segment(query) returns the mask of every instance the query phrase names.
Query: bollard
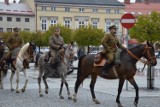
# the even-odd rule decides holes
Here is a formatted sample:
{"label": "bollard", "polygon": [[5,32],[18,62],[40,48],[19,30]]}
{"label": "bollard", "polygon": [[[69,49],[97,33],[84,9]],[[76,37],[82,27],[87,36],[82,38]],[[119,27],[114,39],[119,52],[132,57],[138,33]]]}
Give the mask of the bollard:
{"label": "bollard", "polygon": [[154,71],[155,73],[154,69],[155,71],[154,67],[148,66],[147,73],[147,88],[150,89],[154,89]]}

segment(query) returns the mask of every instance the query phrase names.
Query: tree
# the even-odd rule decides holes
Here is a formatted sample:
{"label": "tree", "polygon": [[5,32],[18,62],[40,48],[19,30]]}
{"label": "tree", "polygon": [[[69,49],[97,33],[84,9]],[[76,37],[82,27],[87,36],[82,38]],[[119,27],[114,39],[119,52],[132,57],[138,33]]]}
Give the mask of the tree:
{"label": "tree", "polygon": [[100,45],[100,42],[103,37],[105,33],[102,29],[98,29],[93,27],[94,26],[88,25],[90,26],[84,26],[76,30],[75,29],[74,35],[74,39],[77,43],[79,46],[87,46],[91,45],[96,46]]}
{"label": "tree", "polygon": [[148,41],[155,42],[160,41],[160,13],[153,11],[155,12],[153,12],[149,15],[142,15],[138,16],[137,22],[134,27],[130,29],[130,34],[131,38],[135,38],[136,39],[140,42]]}

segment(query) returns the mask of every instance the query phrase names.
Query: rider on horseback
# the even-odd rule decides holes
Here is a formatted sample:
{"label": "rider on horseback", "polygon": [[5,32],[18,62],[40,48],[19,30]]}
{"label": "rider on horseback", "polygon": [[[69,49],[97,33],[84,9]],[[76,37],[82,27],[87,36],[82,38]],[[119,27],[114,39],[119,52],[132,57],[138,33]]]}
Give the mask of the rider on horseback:
{"label": "rider on horseback", "polygon": [[[63,47],[64,43],[63,38],[60,34],[60,28],[55,28],[55,31],[53,35],[52,34],[50,38],[49,39],[50,51],[49,51],[47,55],[46,53],[44,60],[45,62],[49,62],[53,64],[54,65],[58,63],[59,62],[59,58],[57,58],[57,54],[59,51],[63,51]],[[50,60],[51,58],[51,62]]]}
{"label": "rider on horseback", "polygon": [[[106,34],[102,40],[101,42],[104,48],[103,52],[101,53],[104,53],[106,55],[107,59],[107,60],[102,71],[102,75],[107,75],[107,71],[109,68],[111,64],[114,59],[116,60],[115,63],[116,64],[118,65],[121,64],[120,59],[120,55],[121,49],[123,49],[127,50],[126,49],[119,41],[115,34],[116,34],[116,31],[117,29],[115,25],[113,25],[108,28],[110,30],[110,34]],[[120,49],[118,49],[119,47]]]}
{"label": "rider on horseback", "polygon": [[3,57],[3,59],[8,60],[11,58],[11,59],[13,62],[17,55],[17,50],[21,45],[22,47],[23,42],[22,38],[18,35],[19,29],[17,27],[13,29],[14,33],[8,37],[7,41],[6,42],[7,46],[9,49],[9,50]]}

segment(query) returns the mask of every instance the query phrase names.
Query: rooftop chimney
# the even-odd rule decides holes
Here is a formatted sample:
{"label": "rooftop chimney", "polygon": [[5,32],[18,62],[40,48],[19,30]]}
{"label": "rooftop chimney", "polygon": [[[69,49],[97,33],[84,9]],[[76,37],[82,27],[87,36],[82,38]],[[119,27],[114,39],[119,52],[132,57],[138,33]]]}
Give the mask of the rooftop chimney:
{"label": "rooftop chimney", "polygon": [[9,5],[9,0],[4,0],[5,4]]}
{"label": "rooftop chimney", "polygon": [[14,0],[13,3],[16,3],[16,0]]}
{"label": "rooftop chimney", "polygon": [[124,0],[124,4],[130,4],[130,0]]}

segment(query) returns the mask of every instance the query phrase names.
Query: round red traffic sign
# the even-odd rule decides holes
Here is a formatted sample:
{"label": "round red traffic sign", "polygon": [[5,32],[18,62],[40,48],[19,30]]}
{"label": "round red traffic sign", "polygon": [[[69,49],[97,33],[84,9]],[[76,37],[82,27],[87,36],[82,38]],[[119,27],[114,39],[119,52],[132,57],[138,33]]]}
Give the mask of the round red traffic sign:
{"label": "round red traffic sign", "polygon": [[125,28],[129,29],[129,28],[133,27],[136,21],[134,16],[132,14],[126,13],[128,14],[124,14],[121,18],[120,21],[122,26]]}

